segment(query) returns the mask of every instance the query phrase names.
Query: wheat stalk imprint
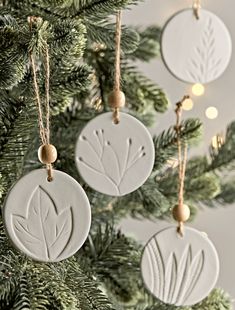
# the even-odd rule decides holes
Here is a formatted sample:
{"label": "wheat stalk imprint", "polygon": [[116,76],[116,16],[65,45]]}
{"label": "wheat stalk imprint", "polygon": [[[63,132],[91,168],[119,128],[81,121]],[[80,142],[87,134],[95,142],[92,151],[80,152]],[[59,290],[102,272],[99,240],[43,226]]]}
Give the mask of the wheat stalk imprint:
{"label": "wheat stalk imprint", "polygon": [[66,208],[60,212],[58,212],[54,201],[50,195],[39,185],[33,192],[28,204],[25,217],[18,214],[12,214],[12,221],[15,234],[21,245],[34,255],[45,260],[54,260],[60,257],[66,248],[71,238],[72,232],[73,215],[71,207]]}
{"label": "wheat stalk imprint", "polygon": [[205,29],[203,32],[201,40],[200,45],[195,48],[194,54],[189,63],[189,69],[187,72],[188,76],[198,83],[205,83],[216,78],[218,74],[218,70],[222,60],[222,58],[216,57],[216,42],[215,31],[213,26],[213,22],[211,18],[208,18],[207,24]]}
{"label": "wheat stalk imprint", "polygon": [[151,276],[149,286],[150,291],[161,300],[166,303],[173,304],[177,306],[185,304],[196,286],[202,274],[205,261],[205,254],[203,250],[200,250],[193,258],[191,245],[187,245],[178,263],[178,260],[174,251],[170,254],[169,258],[165,261],[158,243],[156,239],[154,238],[147,248],[146,251]]}
{"label": "wheat stalk imprint", "polygon": [[[123,142],[126,143],[125,161],[122,163],[119,157],[119,153],[114,147],[112,143],[105,138],[105,133],[103,129],[93,131],[93,139],[89,140],[85,135],[80,136],[81,141],[87,144],[95,159],[95,164],[90,164],[85,158],[81,156],[77,157],[77,160],[81,163],[88,169],[92,171],[96,174],[102,175],[104,177],[109,181],[116,190],[117,194],[121,194],[121,186],[126,176],[127,172],[135,166],[146,154],[144,145],[139,147],[133,152],[134,147],[132,138],[128,138]],[[111,162],[111,164],[108,163]]]}

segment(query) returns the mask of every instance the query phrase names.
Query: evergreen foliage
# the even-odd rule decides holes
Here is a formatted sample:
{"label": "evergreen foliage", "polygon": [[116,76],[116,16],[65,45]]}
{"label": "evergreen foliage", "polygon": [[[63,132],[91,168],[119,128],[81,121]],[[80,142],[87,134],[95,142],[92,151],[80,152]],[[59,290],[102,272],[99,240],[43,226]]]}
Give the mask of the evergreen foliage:
{"label": "evergreen foliage", "polygon": [[[78,180],[87,192],[92,206],[93,220],[90,234],[82,249],[71,258],[59,263],[51,264],[44,264],[33,261],[14,249],[5,234],[3,224],[0,225],[0,309],[26,309],[109,310],[113,309],[146,310],[173,310],[177,308],[153,300],[144,289],[139,268],[142,247],[134,240],[124,235],[116,228],[120,220],[128,216],[140,218],[155,218],[169,217],[171,208],[177,201],[177,169],[171,162],[177,156],[176,135],[173,127],[153,137],[156,153],[156,159],[152,175],[142,187],[133,193],[119,199],[102,195],[89,188],[80,178],[74,166],[74,146],[79,133],[86,122],[109,108],[107,104],[107,97],[113,85],[114,38],[115,26],[112,22],[112,16],[119,8],[125,8],[131,4],[138,4],[137,0],[0,0],[0,187],[1,207],[7,193],[14,182],[23,174],[40,166],[36,154],[40,143],[38,136],[37,119],[31,73],[28,58],[29,51],[33,51],[37,58],[39,81],[42,96],[45,73],[40,60],[46,40],[49,46],[51,65],[51,105],[53,114],[52,121],[52,142],[57,148],[59,156],[55,167],[68,173]],[[143,29],[123,26],[122,47],[122,84],[127,100],[127,110],[148,125],[153,124],[156,114],[165,112],[168,106],[168,100],[163,90],[141,73],[135,65],[134,61],[149,61],[159,55],[160,28],[153,26]],[[204,156],[190,159],[186,177],[186,200],[195,214],[199,202],[211,206],[235,202],[234,181],[227,176],[227,168],[233,164],[235,156],[235,122],[228,127],[225,141],[220,149],[211,149],[209,158]],[[181,308],[187,310],[225,310],[232,309],[230,299],[223,291],[216,289],[198,306]],[[201,122],[196,119],[183,120],[181,138],[193,147],[201,135]],[[30,15],[40,17],[30,30],[27,19]],[[101,109],[96,108],[97,98],[101,98]]]}

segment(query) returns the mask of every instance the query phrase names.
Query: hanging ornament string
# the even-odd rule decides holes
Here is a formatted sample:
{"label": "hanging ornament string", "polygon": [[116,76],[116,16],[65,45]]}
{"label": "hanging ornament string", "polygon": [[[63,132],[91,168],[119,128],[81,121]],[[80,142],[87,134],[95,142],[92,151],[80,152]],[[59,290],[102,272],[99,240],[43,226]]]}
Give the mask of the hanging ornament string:
{"label": "hanging ornament string", "polygon": [[117,12],[116,21],[116,36],[115,43],[116,41],[115,59],[115,75],[114,88],[116,91],[120,91],[120,87],[121,69],[120,65],[121,51],[121,11],[119,11]]}
{"label": "hanging ornament string", "polygon": [[118,11],[116,17],[116,24],[115,45],[115,63],[114,84],[114,90],[110,93],[109,98],[109,103],[110,105],[113,109],[113,120],[116,125],[120,122],[120,108],[124,106],[125,104],[125,96],[121,89],[120,80],[121,82],[121,11]]}
{"label": "hanging ornament string", "polygon": [[182,100],[176,104],[176,110],[175,108],[176,118],[176,123],[175,127],[177,143],[178,153],[178,177],[179,175],[178,182],[178,203],[174,209],[173,210],[173,214],[174,218],[178,221],[179,225],[177,230],[181,236],[183,236],[184,228],[184,224],[188,219],[190,215],[190,210],[188,206],[184,204],[184,187],[185,177],[187,158],[187,143],[184,143],[183,147],[182,149],[181,134],[181,126],[182,106],[184,102],[184,101],[190,98],[189,96],[184,96]]}
{"label": "hanging ornament string", "polygon": [[45,51],[44,49],[45,57],[45,69],[46,75],[45,84],[46,100],[45,104],[46,108],[46,130],[47,144],[50,144],[50,62],[48,46],[46,42],[45,43]]}
{"label": "hanging ornament string", "polygon": [[[48,175],[48,180],[52,182],[52,162],[54,162],[57,154],[54,146],[50,145],[50,66],[49,53],[48,46],[46,41],[44,41],[43,51],[44,57],[44,64],[46,77],[45,78],[45,116],[43,116],[44,113],[43,108],[42,101],[40,97],[40,93],[39,88],[37,74],[36,63],[34,55],[32,50],[29,51],[30,64],[32,68],[33,82],[37,108],[38,112],[38,116],[39,132],[42,144],[44,148],[43,151],[47,153],[46,156],[48,158],[41,159],[41,155],[39,160],[46,164]],[[30,17],[29,20],[30,30],[32,31],[33,22],[37,21],[37,17]]]}
{"label": "hanging ornament string", "polygon": [[193,8],[194,14],[197,20],[199,20],[200,16],[199,12],[200,14],[201,4],[201,0],[194,0],[193,3]]}

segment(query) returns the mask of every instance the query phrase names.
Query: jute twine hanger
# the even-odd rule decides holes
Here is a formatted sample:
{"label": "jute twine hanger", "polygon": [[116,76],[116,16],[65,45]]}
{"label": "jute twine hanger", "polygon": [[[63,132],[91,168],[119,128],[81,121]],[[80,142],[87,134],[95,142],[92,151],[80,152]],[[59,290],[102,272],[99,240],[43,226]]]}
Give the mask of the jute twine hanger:
{"label": "jute twine hanger", "polygon": [[[52,163],[56,160],[57,156],[57,152],[54,146],[50,144],[50,63],[48,45],[46,41],[44,41],[43,51],[45,72],[45,99],[43,104],[40,96],[40,92],[38,82],[36,64],[34,54],[32,50],[29,51],[29,57],[32,70],[33,81],[36,103],[38,114],[39,133],[42,145],[39,149],[39,159],[42,163],[46,164],[48,175],[48,181],[53,181],[52,172]],[[28,20],[31,32],[32,31],[33,23],[38,21],[39,17],[29,17]],[[44,104],[44,109],[42,108]]]}
{"label": "jute twine hanger", "polygon": [[116,24],[115,45],[115,64],[114,83],[114,87],[113,91],[109,94],[109,96],[108,100],[110,105],[113,109],[113,120],[116,125],[120,122],[120,108],[124,107],[125,105],[125,94],[121,91],[121,87],[120,83],[121,79],[121,30],[121,11],[118,11],[116,17]]}
{"label": "jute twine hanger", "polygon": [[201,1],[202,0],[194,0],[193,3],[193,8],[194,14],[197,20],[201,19],[200,18]]}
{"label": "jute twine hanger", "polygon": [[185,176],[187,160],[187,144],[185,141],[182,148],[181,135],[181,124],[182,108],[184,101],[189,99],[191,97],[187,96],[184,96],[182,100],[176,104],[176,110],[175,108],[176,118],[176,123],[175,127],[177,144],[178,154],[178,203],[173,209],[172,213],[175,220],[178,221],[178,226],[177,230],[180,235],[183,236],[184,232],[184,222],[185,222],[189,219],[190,215],[190,210],[188,206],[184,204],[184,190]]}

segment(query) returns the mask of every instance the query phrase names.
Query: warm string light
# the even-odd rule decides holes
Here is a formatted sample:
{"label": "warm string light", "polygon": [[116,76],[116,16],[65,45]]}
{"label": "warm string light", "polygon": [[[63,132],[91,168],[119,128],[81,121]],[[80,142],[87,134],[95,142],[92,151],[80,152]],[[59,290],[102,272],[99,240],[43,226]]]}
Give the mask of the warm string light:
{"label": "warm string light", "polygon": [[[211,106],[206,109],[205,114],[207,118],[212,120],[217,118],[219,113],[217,108],[213,106]],[[197,96],[201,96],[204,95],[205,91],[205,89],[204,85],[200,84],[201,83],[197,83],[192,86],[192,91],[193,95]],[[187,111],[191,110],[193,107],[193,102],[190,102],[191,99],[187,100],[186,100],[183,106],[183,109]]]}
{"label": "warm string light", "polygon": [[193,100],[190,98],[187,99],[186,98],[182,104],[182,106],[183,110],[188,111],[192,110],[194,105]]}
{"label": "warm string light", "polygon": [[197,96],[201,96],[204,95],[205,91],[205,89],[204,85],[200,84],[201,83],[197,83],[192,86],[192,91],[193,95]]}
{"label": "warm string light", "polygon": [[214,150],[216,150],[220,149],[223,145],[225,141],[223,134],[218,134],[216,135],[212,138],[211,145]]}
{"label": "warm string light", "polygon": [[217,118],[218,116],[218,109],[216,107],[210,106],[212,107],[208,107],[205,112],[207,118],[212,120]]}

